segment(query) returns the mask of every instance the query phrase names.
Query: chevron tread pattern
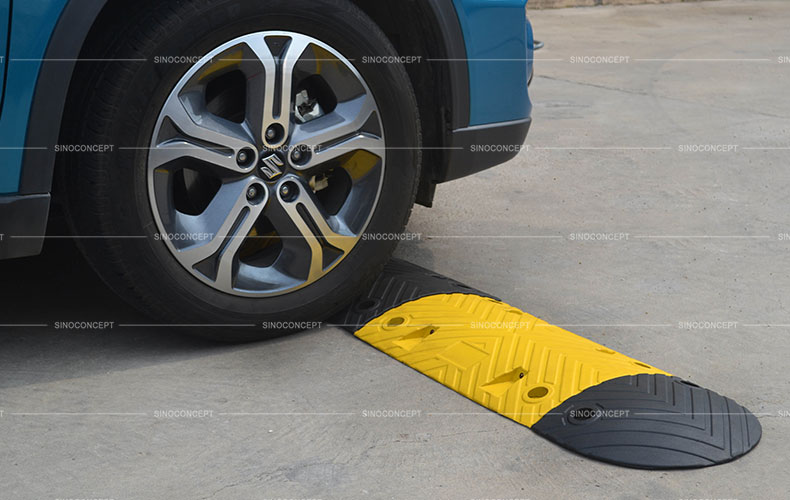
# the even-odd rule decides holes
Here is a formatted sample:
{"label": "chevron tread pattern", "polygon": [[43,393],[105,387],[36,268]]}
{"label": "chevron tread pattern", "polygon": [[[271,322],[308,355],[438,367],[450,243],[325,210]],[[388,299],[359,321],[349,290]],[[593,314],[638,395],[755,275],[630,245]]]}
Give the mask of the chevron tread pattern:
{"label": "chevron tread pattern", "polygon": [[480,404],[527,426],[531,426],[562,402],[588,388],[614,378],[642,373],[666,373],[604,347],[491,298],[467,294],[443,294],[425,297],[394,308],[368,323],[354,334],[389,355]]}

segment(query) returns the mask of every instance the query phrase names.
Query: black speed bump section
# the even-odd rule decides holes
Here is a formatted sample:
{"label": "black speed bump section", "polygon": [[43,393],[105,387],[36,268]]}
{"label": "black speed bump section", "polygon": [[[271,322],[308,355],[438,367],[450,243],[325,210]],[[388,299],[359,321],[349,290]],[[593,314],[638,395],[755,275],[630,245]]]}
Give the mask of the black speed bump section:
{"label": "black speed bump section", "polygon": [[583,456],[624,466],[649,469],[694,468],[729,462],[756,447],[762,432],[756,417],[734,401],[675,377],[659,369],[550,324],[458,282],[406,262],[393,260],[368,292],[334,319],[357,337],[407,365],[489,409],[535,430],[538,434]]}
{"label": "black speed bump section", "polygon": [[743,455],[756,446],[761,437],[761,427],[756,417],[746,409],[732,400],[674,377],[644,374],[608,380],[565,401],[546,415],[532,427],[535,432],[562,446],[586,456],[615,464],[648,469],[693,468],[729,462]]}

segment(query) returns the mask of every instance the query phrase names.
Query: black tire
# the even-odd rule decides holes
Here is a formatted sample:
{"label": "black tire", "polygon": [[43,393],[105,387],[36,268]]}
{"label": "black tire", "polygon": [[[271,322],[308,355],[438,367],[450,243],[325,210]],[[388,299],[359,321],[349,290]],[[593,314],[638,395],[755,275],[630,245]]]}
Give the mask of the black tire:
{"label": "black tire", "polygon": [[[71,95],[60,141],[64,143],[114,145],[110,153],[82,153],[60,158],[59,172],[67,216],[75,235],[100,238],[78,238],[78,244],[92,266],[109,286],[144,314],[169,324],[257,324],[257,327],[182,329],[194,334],[231,341],[245,341],[277,336],[294,329],[261,328],[263,322],[293,323],[322,322],[338,311],[371,284],[395,249],[395,241],[365,237],[330,273],[310,285],[284,295],[253,299],[222,293],[199,281],[180,265],[162,241],[154,237],[157,231],[148,197],[146,175],[147,148],[161,105],[189,65],[156,64],[156,55],[201,55],[235,37],[259,31],[287,30],[306,34],[331,45],[351,61],[361,61],[365,55],[398,55],[386,36],[369,17],[347,0],[198,0],[137,3],[116,13],[108,27],[92,35],[82,58],[109,62],[80,63],[71,88],[79,90]],[[355,64],[377,100],[387,140],[387,167],[379,200],[366,233],[400,233],[405,226],[415,199],[420,167],[420,123],[415,96],[405,69],[400,64]]]}

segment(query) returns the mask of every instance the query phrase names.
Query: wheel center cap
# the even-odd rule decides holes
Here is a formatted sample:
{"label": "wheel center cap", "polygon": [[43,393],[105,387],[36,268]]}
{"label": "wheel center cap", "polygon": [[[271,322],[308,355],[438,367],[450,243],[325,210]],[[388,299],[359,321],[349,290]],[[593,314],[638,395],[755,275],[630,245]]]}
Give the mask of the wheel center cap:
{"label": "wheel center cap", "polygon": [[263,176],[269,181],[273,181],[283,175],[285,168],[285,163],[279,154],[275,152],[266,152],[261,154],[261,161],[260,170]]}

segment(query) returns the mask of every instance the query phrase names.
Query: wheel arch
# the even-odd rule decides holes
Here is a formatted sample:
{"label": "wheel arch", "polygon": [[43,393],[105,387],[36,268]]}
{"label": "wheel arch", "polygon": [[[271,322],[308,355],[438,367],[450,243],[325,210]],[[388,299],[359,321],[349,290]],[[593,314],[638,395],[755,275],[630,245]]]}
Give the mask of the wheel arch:
{"label": "wheel arch", "polygon": [[[351,0],[381,27],[400,55],[421,56],[420,63],[405,65],[416,93],[423,124],[424,164],[417,202],[430,207],[437,177],[448,161],[448,153],[441,148],[448,143],[451,131],[469,125],[469,80],[464,39],[452,0],[408,0],[408,5],[394,7],[388,2],[369,2],[365,0]],[[110,24],[102,21],[112,19],[124,5],[123,0],[69,0],[63,10],[50,39],[36,84],[28,126],[19,192],[25,194],[51,192],[56,161],[56,152],[53,145],[58,144],[69,100],[78,90],[75,80],[77,61],[93,33]]]}
{"label": "wheel arch", "polygon": [[366,0],[351,0],[379,25],[402,56],[422,56],[420,63],[405,65],[416,94],[422,123],[423,145],[423,163],[422,176],[416,202],[425,206],[431,206],[436,183],[442,180],[451,156],[445,147],[449,145],[452,131],[469,126],[470,112],[470,89],[466,47],[456,9],[452,0],[407,0],[403,2],[370,2]]}
{"label": "wheel arch", "polygon": [[107,4],[109,0],[69,0],[62,12],[48,43],[36,84],[28,124],[19,189],[20,194],[47,193],[51,191],[56,154],[54,145],[58,143],[65,108],[77,59],[90,32],[100,14]]}

